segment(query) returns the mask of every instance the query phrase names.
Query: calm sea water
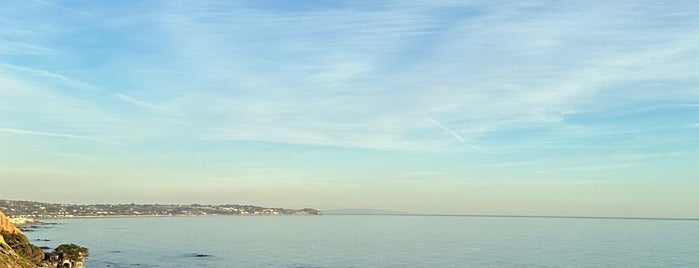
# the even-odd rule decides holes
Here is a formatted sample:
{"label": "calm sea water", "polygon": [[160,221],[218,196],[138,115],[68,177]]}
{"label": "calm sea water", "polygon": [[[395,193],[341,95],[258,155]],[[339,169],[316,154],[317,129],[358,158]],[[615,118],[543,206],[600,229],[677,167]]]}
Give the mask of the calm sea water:
{"label": "calm sea water", "polygon": [[[35,244],[55,247],[58,243],[71,242],[89,247],[92,254],[87,264],[89,268],[110,267],[699,267],[699,221],[691,221],[584,219],[516,218],[415,216],[325,216],[244,217],[240,216],[122,218],[110,218],[55,220],[59,225],[26,233]],[[194,257],[198,254],[205,254],[211,257]],[[35,241],[49,238],[50,242]]]}

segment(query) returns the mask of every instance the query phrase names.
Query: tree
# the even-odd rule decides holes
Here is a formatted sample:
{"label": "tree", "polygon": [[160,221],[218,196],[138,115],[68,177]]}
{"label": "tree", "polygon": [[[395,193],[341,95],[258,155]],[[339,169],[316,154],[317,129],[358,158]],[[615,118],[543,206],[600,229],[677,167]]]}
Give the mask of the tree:
{"label": "tree", "polygon": [[82,261],[87,258],[89,257],[89,249],[84,247],[79,246],[74,244],[63,244],[59,246],[54,250],[54,253],[61,254],[66,254],[66,256],[70,259],[72,259],[78,261]]}

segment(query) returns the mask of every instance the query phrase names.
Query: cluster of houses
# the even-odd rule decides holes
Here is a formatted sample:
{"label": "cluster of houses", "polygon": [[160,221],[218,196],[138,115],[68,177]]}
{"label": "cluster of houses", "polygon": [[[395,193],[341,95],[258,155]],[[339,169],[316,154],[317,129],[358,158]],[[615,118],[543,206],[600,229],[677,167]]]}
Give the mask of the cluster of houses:
{"label": "cluster of houses", "polygon": [[52,253],[46,253],[45,260],[52,265],[48,267],[65,268],[84,268],[83,262],[70,257],[67,253],[54,252]]}

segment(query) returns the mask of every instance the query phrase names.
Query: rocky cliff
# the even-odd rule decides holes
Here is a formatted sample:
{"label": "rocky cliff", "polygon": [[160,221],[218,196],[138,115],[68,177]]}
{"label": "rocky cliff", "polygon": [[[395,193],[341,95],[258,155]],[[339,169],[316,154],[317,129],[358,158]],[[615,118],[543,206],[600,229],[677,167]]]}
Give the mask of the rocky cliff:
{"label": "rocky cliff", "polygon": [[5,232],[13,234],[20,234],[22,233],[20,229],[18,228],[12,223],[10,221],[3,213],[4,212],[0,211],[0,232]]}
{"label": "rocky cliff", "polygon": [[[33,268],[38,266],[16,253],[5,241],[2,235],[0,235],[0,268]],[[21,231],[13,224],[8,220],[2,212],[0,212],[0,232],[22,235]]]}
{"label": "rocky cliff", "polygon": [[2,236],[0,236],[0,268],[33,268],[38,267],[25,258],[19,255],[11,249],[9,245],[6,244]]}

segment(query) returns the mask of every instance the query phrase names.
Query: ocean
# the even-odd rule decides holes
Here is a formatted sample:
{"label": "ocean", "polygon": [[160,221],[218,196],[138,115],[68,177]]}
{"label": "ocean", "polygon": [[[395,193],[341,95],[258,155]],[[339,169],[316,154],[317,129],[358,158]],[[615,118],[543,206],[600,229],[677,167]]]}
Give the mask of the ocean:
{"label": "ocean", "polygon": [[699,267],[699,221],[559,218],[517,218],[438,216],[325,215],[321,216],[217,216],[183,217],[86,218],[76,219],[46,220],[58,224],[44,226],[26,234],[34,244],[54,247],[62,243],[75,243],[89,248],[92,254],[85,264],[89,268],[113,267],[410,267]]}

